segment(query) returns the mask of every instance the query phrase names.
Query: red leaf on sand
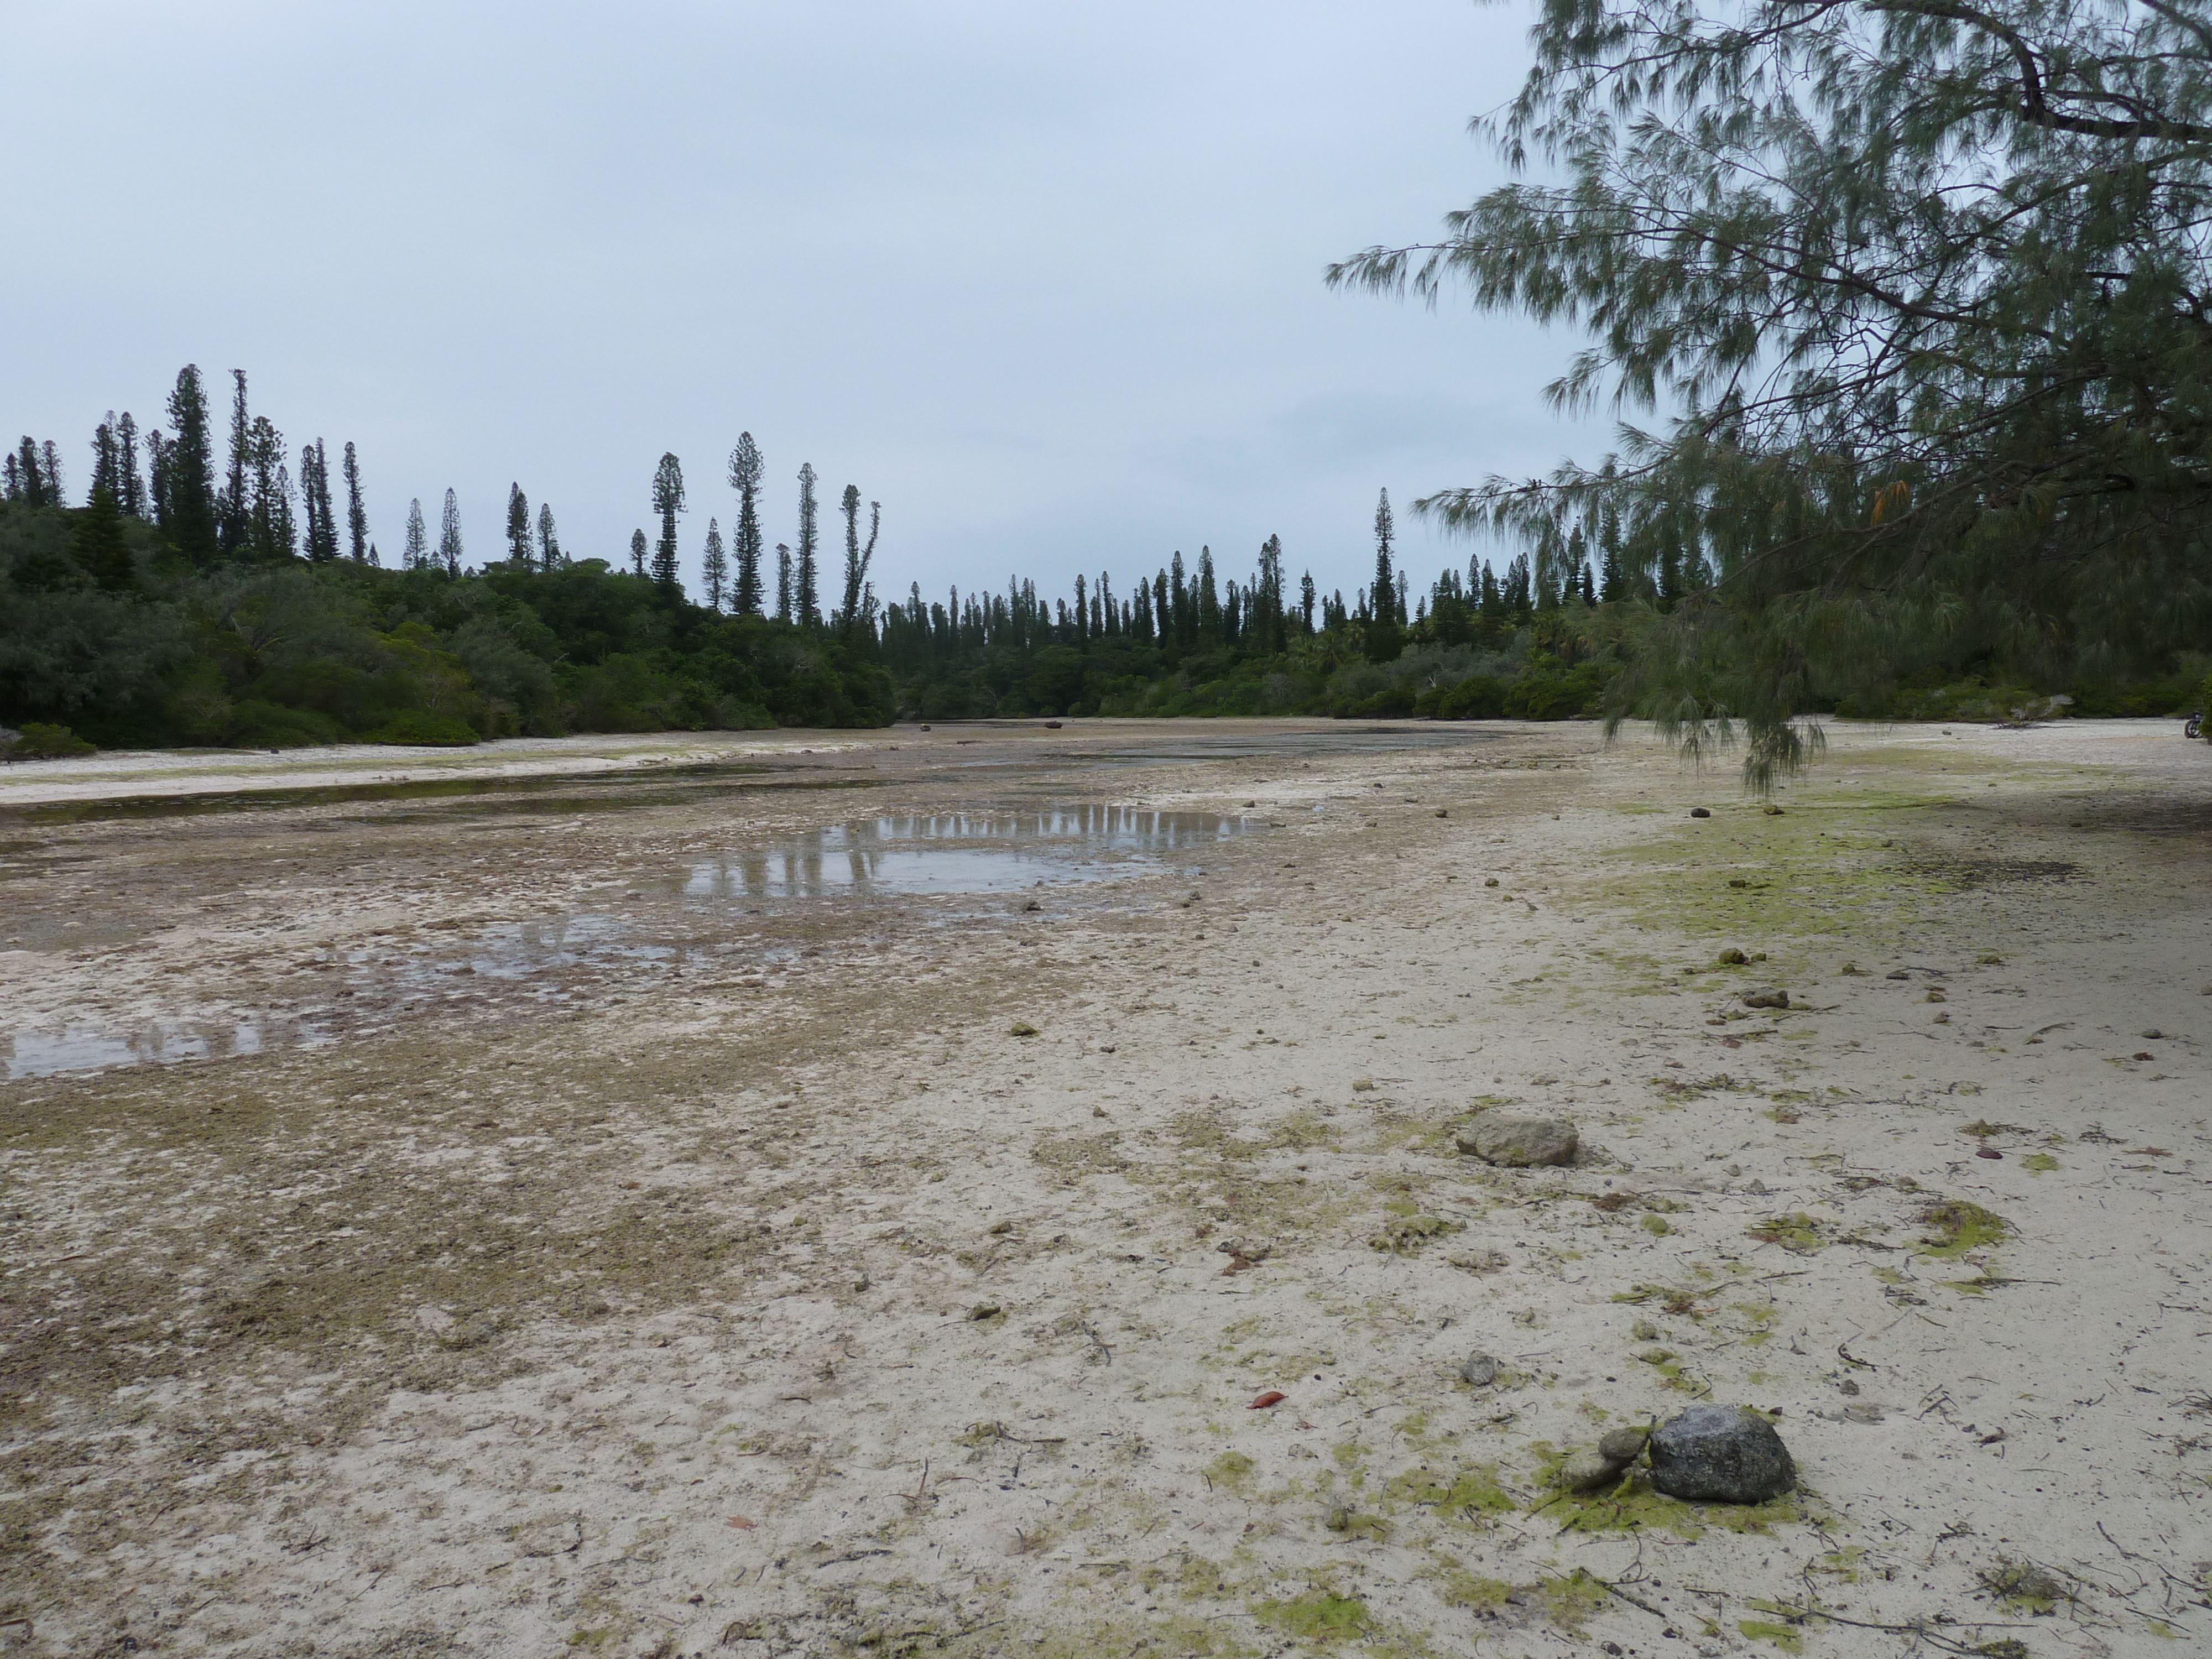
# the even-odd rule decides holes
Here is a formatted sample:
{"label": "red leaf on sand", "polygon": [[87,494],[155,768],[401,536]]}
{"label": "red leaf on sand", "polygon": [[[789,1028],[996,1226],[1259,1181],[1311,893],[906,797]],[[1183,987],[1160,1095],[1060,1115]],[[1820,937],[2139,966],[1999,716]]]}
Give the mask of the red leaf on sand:
{"label": "red leaf on sand", "polygon": [[1271,1390],[1261,1393],[1255,1399],[1248,1409],[1260,1409],[1271,1407],[1284,1401],[1287,1396],[1280,1391]]}
{"label": "red leaf on sand", "polygon": [[752,1519],[740,1516],[727,1517],[726,1524],[731,1528],[747,1530],[753,1529],[757,1524]]}

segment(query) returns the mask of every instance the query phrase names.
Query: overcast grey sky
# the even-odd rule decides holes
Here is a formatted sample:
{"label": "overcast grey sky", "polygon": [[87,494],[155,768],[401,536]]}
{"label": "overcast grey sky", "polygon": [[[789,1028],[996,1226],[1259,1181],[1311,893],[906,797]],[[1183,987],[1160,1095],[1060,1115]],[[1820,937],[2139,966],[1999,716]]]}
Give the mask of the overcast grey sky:
{"label": "overcast grey sky", "polygon": [[[768,456],[768,538],[792,540],[799,463],[884,504],[878,589],[1000,586],[1016,570],[1058,592],[1079,569],[1128,578],[1210,543],[1224,574],[1243,574],[1268,533],[1328,590],[1365,578],[1376,488],[1395,499],[1595,452],[1602,434],[1557,421],[1540,396],[1574,342],[1513,319],[1327,291],[1322,267],[1371,242],[1418,240],[1502,173],[1465,123],[1510,94],[1524,68],[1528,7],[1444,0],[1180,0],[1080,9],[995,0],[472,3],[472,0],[0,0],[0,135],[10,199],[0,423],[62,443],[73,495],[88,478],[89,433],[109,408],[155,425],[178,366],[198,362],[220,399],[234,367],[289,441],[360,445],[374,532],[392,562],[410,499],[458,489],[472,562],[496,556],[509,480],[553,507],[572,555],[621,559],[664,449],[681,456],[690,489],[684,563],[694,572],[709,515],[732,518],[725,457],[748,428]],[[1421,577],[1468,556],[1401,516],[1405,554]]]}

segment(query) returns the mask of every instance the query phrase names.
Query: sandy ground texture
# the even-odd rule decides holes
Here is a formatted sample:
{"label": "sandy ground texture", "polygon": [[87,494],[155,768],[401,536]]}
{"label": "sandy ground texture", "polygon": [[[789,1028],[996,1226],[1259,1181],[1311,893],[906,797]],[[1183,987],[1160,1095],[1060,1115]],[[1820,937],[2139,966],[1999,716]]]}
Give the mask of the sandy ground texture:
{"label": "sandy ground texture", "polygon": [[[2212,1339],[2207,1073],[2212,751],[2164,722],[1832,732],[1820,769],[1763,804],[1635,737],[1607,748],[1591,727],[1073,723],[500,745],[467,753],[99,758],[0,775],[0,1647],[39,1655],[425,1656],[1810,1654],[2170,1655],[2212,1650]],[[1549,1484],[1563,1455],[1703,1400],[1767,1412],[1797,1461],[1800,1491],[1758,1509],[1677,1504],[1636,1474],[1588,1497]],[[1583,1150],[1568,1168],[1495,1170],[1455,1146],[1475,1114],[1503,1108],[1571,1118]]]}

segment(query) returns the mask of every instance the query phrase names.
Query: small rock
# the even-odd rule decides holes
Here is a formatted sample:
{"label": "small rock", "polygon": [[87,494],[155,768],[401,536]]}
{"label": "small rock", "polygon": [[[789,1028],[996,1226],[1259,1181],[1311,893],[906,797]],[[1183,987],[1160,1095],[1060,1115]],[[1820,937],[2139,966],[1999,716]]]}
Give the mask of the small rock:
{"label": "small rock", "polygon": [[1578,1147],[1576,1127],[1563,1120],[1519,1115],[1493,1110],[1483,1113],[1456,1135],[1458,1150],[1493,1164],[1509,1167],[1563,1165],[1571,1162]]}
{"label": "small rock", "polygon": [[972,1322],[982,1322],[1000,1316],[1003,1311],[998,1304],[987,1303],[975,1304],[969,1312],[966,1317]]}
{"label": "small rock", "polygon": [[[1500,884],[1498,878],[1494,877],[1486,878],[1484,884],[1487,888],[1497,888]],[[2212,988],[2208,988],[2206,994],[2212,994]]]}
{"label": "small rock", "polygon": [[1493,1357],[1479,1351],[1470,1354],[1462,1364],[1460,1373],[1463,1380],[1475,1388],[1488,1387],[1495,1382],[1498,1369],[1498,1361]]}
{"label": "small rock", "polygon": [[1754,1178],[1747,1184],[1745,1190],[1749,1194],[1761,1196],[1767,1195],[1768,1190],[1761,1179]]}
{"label": "small rock", "polygon": [[2143,1030],[2138,1034],[2140,1038],[2145,1040],[2159,1040],[2163,1038],[2164,1034],[2159,1028],[2154,1027]]}
{"label": "small rock", "polygon": [[1438,818],[1446,818],[1449,816],[1447,809],[1436,809],[1433,815]]}
{"label": "small rock", "polygon": [[1790,1006],[1790,996],[1786,989],[1771,988],[1744,993],[1741,999],[1744,1006],[1748,1008],[1787,1009]]}
{"label": "small rock", "polygon": [[1598,1451],[1615,1464],[1625,1465],[1633,1462],[1642,1452],[1651,1433],[1648,1428],[1624,1428],[1607,1432],[1598,1442]]}
{"label": "small rock", "polygon": [[1690,815],[1692,818],[1710,818],[1711,815],[1710,809],[1702,806],[1691,809]]}
{"label": "small rock", "polygon": [[1588,1492],[1613,1485],[1620,1478],[1620,1464],[1605,1456],[1599,1451],[1586,1449],[1571,1455],[1559,1466],[1553,1475],[1554,1483],[1567,1491],[1574,1492]]}
{"label": "small rock", "polygon": [[1784,809],[1778,805],[1770,802],[1764,805],[1762,810],[1765,814],[1770,816],[1780,816],[1784,814]]}
{"label": "small rock", "polygon": [[1372,1080],[1368,1079],[1360,1079],[1354,1081],[1352,1085],[1353,1092],[1373,1092],[1376,1086]]}
{"label": "small rock", "polygon": [[1716,958],[1717,965],[1730,966],[1745,965],[1750,959],[1741,948],[1730,947],[1721,951]]}
{"label": "small rock", "polygon": [[1039,1035],[1038,1029],[1025,1022],[1017,1020],[1009,1028],[1009,1035],[1020,1038],[1032,1037]]}
{"label": "small rock", "polygon": [[990,1236],[1000,1237],[1009,1235],[1014,1231],[1014,1224],[1011,1219],[998,1221],[988,1230]]}
{"label": "small rock", "polygon": [[1266,1240],[1237,1237],[1223,1241],[1215,1247],[1217,1251],[1255,1262],[1266,1260],[1272,1253],[1272,1243]]}
{"label": "small rock", "polygon": [[1023,908],[1025,912],[1041,912],[1042,908],[1041,902],[1035,900],[1031,900],[1025,902]]}
{"label": "small rock", "polygon": [[1632,1334],[1634,1340],[1644,1342],[1653,1342],[1659,1340],[1662,1334],[1659,1328],[1649,1320],[1638,1319],[1632,1328]]}
{"label": "small rock", "polygon": [[1793,1490],[1797,1480],[1794,1462],[1771,1424],[1747,1408],[1700,1405],[1692,1407],[1659,1427],[1650,1439],[1654,1486],[1663,1494],[1692,1502],[1763,1503]]}

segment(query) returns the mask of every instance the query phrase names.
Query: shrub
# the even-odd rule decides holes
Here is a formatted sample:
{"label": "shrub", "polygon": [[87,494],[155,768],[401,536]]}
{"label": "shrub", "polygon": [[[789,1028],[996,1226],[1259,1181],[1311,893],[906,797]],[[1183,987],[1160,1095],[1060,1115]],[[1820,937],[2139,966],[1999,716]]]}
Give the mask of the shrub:
{"label": "shrub", "polygon": [[409,709],[394,715],[381,726],[366,735],[366,741],[381,744],[422,746],[469,746],[481,741],[477,731],[459,719],[420,709]]}
{"label": "shrub", "polygon": [[1450,686],[1425,690],[1417,700],[1414,713],[1442,720],[1484,720],[1502,718],[1505,713],[1508,687],[1505,682],[1493,676],[1479,674],[1470,676]]}
{"label": "shrub", "polygon": [[225,738],[228,747],[275,749],[323,745],[345,741],[345,729],[329,716],[311,709],[289,708],[264,700],[248,698],[234,704]]}
{"label": "shrub", "polygon": [[26,720],[13,743],[6,744],[3,750],[9,758],[56,758],[83,756],[96,752],[94,746],[82,739],[65,726]]}

